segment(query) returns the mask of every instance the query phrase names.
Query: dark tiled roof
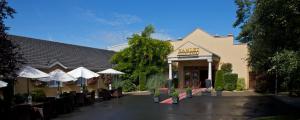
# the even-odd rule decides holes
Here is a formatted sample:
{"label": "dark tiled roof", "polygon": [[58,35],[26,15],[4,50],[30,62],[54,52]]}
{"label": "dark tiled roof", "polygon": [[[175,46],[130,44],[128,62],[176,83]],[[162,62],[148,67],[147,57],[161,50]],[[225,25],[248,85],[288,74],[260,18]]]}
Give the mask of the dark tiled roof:
{"label": "dark tiled roof", "polygon": [[12,41],[20,46],[21,50],[21,52],[26,60],[26,63],[31,66],[37,68],[49,68],[49,66],[53,64],[58,62],[62,64],[69,69],[73,69],[82,66],[95,71],[111,68],[112,66],[109,61],[112,56],[115,52],[107,50],[87,47],[75,45],[68,44],[55,42],[43,40],[31,38],[19,36],[18,36],[13,35],[9,36]]}

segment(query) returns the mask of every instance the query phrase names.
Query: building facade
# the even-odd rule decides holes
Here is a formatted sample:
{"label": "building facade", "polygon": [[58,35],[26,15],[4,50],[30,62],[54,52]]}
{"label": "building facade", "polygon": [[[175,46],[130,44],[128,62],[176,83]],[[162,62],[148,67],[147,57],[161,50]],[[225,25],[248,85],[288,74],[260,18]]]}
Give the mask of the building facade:
{"label": "building facade", "polygon": [[201,87],[205,87],[204,81],[207,79],[212,80],[212,83],[214,83],[215,72],[220,69],[221,65],[224,63],[231,63],[232,65],[233,73],[237,73],[239,78],[245,78],[246,88],[247,90],[249,87],[249,69],[248,64],[246,60],[248,55],[248,50],[246,44],[234,44],[234,39],[233,35],[221,36],[213,36],[200,29],[197,29],[185,37],[181,40],[175,41],[170,41],[173,47],[173,51],[168,55],[169,71],[168,79],[178,79],[178,88],[190,87],[197,88]]}
{"label": "building facade", "polygon": [[[12,35],[8,37],[13,41],[13,42],[19,46],[21,53],[25,59],[25,65],[31,66],[44,72],[49,73],[56,69],[64,70],[62,71],[67,72],[79,67],[85,67],[90,70],[96,72],[107,69],[112,67],[112,64],[110,64],[110,59],[115,52],[108,50],[87,47],[56,42],[44,40]],[[58,84],[55,82],[44,83],[37,80],[30,80],[29,85],[29,90],[31,91],[38,88],[43,90],[47,96],[56,96]],[[102,76],[88,80],[84,83],[89,91],[94,90],[98,88],[107,88],[104,82],[105,79],[111,79],[107,76],[103,76]],[[75,91],[80,92],[81,83],[77,82],[69,82],[61,84],[61,88],[62,92],[67,91]],[[15,93],[27,93],[27,79],[23,78],[17,78],[15,86]]]}

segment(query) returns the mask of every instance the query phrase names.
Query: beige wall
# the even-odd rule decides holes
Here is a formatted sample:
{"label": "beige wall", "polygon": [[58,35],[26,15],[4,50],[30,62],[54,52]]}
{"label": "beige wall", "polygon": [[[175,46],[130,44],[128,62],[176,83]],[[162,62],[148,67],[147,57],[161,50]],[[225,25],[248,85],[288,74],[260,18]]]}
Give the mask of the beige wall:
{"label": "beige wall", "polygon": [[[248,65],[246,60],[248,53],[247,45],[246,44],[234,45],[233,41],[234,39],[232,35],[227,36],[219,37],[212,36],[200,29],[196,29],[186,37],[179,41],[172,41],[171,43],[173,46],[175,51],[177,48],[182,47],[188,42],[190,42],[197,45],[202,47],[219,56],[220,60],[214,62],[214,65],[218,65],[217,66],[219,70],[222,63],[232,63],[233,67],[233,72],[239,74],[237,75],[241,78],[245,78],[246,82],[246,88],[250,87],[249,86],[249,74]],[[169,55],[176,56],[177,52],[174,52]],[[179,67],[177,68],[181,69],[180,66],[184,66],[179,63]],[[208,54],[204,52],[203,54]],[[180,73],[178,74],[182,74],[184,73]],[[175,53],[175,55],[171,55],[174,54]]]}

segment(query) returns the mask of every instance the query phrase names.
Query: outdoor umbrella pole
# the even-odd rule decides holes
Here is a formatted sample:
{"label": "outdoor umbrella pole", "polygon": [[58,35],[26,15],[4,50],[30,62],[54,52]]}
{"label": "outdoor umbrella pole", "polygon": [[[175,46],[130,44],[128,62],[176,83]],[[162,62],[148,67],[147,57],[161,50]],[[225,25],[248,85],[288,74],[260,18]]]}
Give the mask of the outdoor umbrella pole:
{"label": "outdoor umbrella pole", "polygon": [[[57,93],[58,96],[60,93],[60,82],[58,82]],[[55,80],[55,82],[56,82],[56,81]]]}
{"label": "outdoor umbrella pole", "polygon": [[80,90],[81,88],[80,92],[83,93],[83,82],[82,71],[80,71],[81,75],[80,79],[81,85],[81,87]]}
{"label": "outdoor umbrella pole", "polygon": [[27,93],[29,97],[29,79],[27,79]]}

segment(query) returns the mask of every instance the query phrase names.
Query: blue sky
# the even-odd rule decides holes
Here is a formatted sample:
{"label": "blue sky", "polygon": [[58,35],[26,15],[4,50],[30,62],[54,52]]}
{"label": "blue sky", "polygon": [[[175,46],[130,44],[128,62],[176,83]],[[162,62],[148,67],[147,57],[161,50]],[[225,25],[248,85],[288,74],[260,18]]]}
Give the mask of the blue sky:
{"label": "blue sky", "polygon": [[98,48],[105,48],[112,45],[119,44],[128,42],[126,38],[135,33],[142,31],[146,25],[151,24],[155,26],[157,32],[153,37],[164,39],[176,39],[184,37],[197,28],[200,28],[213,35],[225,35],[232,33],[236,36],[240,30],[232,27],[235,17],[236,7],[233,0],[146,0],[62,0],[10,0],[9,5],[16,9],[17,13],[14,19],[7,19],[6,24],[11,28],[8,32],[11,34],[26,36],[60,42],[80,45]]}

